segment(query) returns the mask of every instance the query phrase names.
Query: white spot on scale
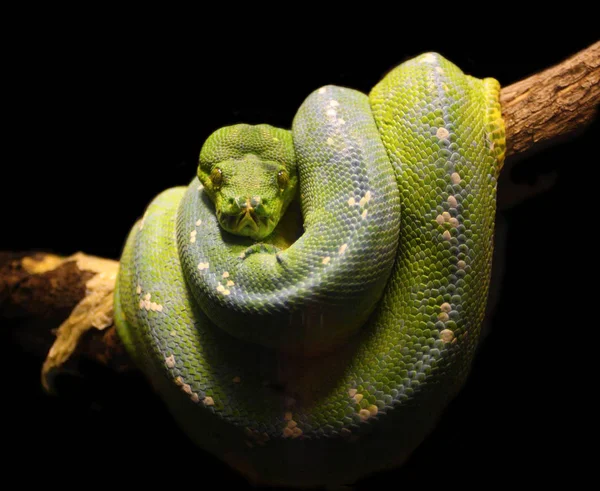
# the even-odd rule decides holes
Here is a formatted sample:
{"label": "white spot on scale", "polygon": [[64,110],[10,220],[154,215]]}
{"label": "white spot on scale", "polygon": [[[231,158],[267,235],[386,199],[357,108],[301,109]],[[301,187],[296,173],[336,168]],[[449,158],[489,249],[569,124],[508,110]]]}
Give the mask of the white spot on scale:
{"label": "white spot on scale", "polygon": [[326,91],[326,89],[327,88],[323,87],[319,89],[318,92],[320,94],[324,94]]}
{"label": "white spot on scale", "polygon": [[354,197],[352,197],[348,199],[348,204],[349,206],[353,206],[357,203],[356,202],[354,198]]}
{"label": "white spot on scale", "polygon": [[435,68],[436,72],[440,74],[443,74],[444,72],[443,68],[439,66]]}
{"label": "white spot on scale", "polygon": [[357,393],[357,389],[353,388],[348,390],[348,395],[353,398],[356,394]]}
{"label": "white spot on scale", "polygon": [[461,178],[459,174],[457,172],[453,172],[451,176],[451,180],[452,184],[458,184],[461,182]]}
{"label": "white spot on scale", "polygon": [[174,368],[176,364],[175,359],[173,354],[171,354],[171,355],[165,358],[165,362],[168,368]]}
{"label": "white spot on scale", "polygon": [[223,292],[225,289],[221,283],[219,282],[217,287],[216,288],[217,291],[219,292]]}
{"label": "white spot on scale", "polygon": [[440,308],[442,312],[450,312],[451,310],[451,305],[447,302],[445,302],[441,304]]}
{"label": "white spot on scale", "polygon": [[445,312],[440,312],[442,313],[438,314],[438,320],[440,320],[442,322],[447,322],[449,319],[449,315]]}
{"label": "white spot on scale", "polygon": [[327,141],[326,141],[328,145],[331,145],[329,146],[333,145],[334,141],[330,136],[328,139],[327,137]]}
{"label": "white spot on scale", "polygon": [[195,223],[196,226],[200,226],[202,222],[201,218],[200,220],[199,218]]}
{"label": "white spot on scale", "polygon": [[448,329],[445,329],[440,332],[440,337],[442,341],[446,344],[450,342],[454,339],[454,335],[453,331]]}
{"label": "white spot on scale", "polygon": [[330,261],[331,258],[328,256],[322,259],[322,264],[327,265]]}
{"label": "white spot on scale", "polygon": [[222,277],[224,278],[228,278],[230,276],[229,273],[230,272],[225,271],[224,273],[223,271]]}
{"label": "white spot on scale", "polygon": [[140,230],[142,230],[144,226],[145,221],[148,214],[148,210],[146,210],[144,214],[140,223],[139,231]]}
{"label": "white spot on scale", "polygon": [[448,137],[449,135],[449,131],[445,128],[441,127],[437,129],[436,136],[440,139],[444,139]]}
{"label": "white spot on scale", "polygon": [[345,124],[345,120],[343,118],[339,118],[338,121],[339,125],[343,125]]}
{"label": "white spot on scale", "polygon": [[150,299],[150,294],[148,293],[140,300],[139,305],[139,309],[144,309],[148,311],[157,311],[162,312],[163,310],[163,306],[155,302],[151,302]]}
{"label": "white spot on scale", "polygon": [[213,406],[214,404],[214,400],[212,397],[208,396],[207,396],[203,399],[203,403],[207,406]]}
{"label": "white spot on scale", "polygon": [[458,219],[454,217],[451,217],[449,221],[450,225],[455,228],[458,227],[459,223]]}
{"label": "white spot on scale", "polygon": [[426,53],[428,54],[423,55],[420,61],[426,63],[435,63],[436,61],[436,57],[435,55],[431,53]]}
{"label": "white spot on scale", "polygon": [[460,269],[465,269],[466,267],[466,262],[463,260],[459,260],[457,264],[457,267]]}
{"label": "white spot on scale", "polygon": [[230,290],[228,289],[224,289],[222,292],[223,295],[226,296],[230,295]]}
{"label": "white spot on scale", "polygon": [[450,195],[447,200],[447,201],[450,206],[450,207],[455,208],[457,207],[458,203],[455,197],[456,196]]}
{"label": "white spot on scale", "polygon": [[362,394],[358,393],[353,397],[354,400],[357,404],[361,402],[364,397]]}
{"label": "white spot on scale", "polygon": [[361,215],[362,219],[366,219],[368,212],[367,210],[364,210]]}
{"label": "white spot on scale", "polygon": [[209,268],[209,263],[207,262],[200,262],[198,265],[198,270],[204,270]]}
{"label": "white spot on scale", "polygon": [[284,438],[296,438],[302,435],[302,431],[299,427],[295,426],[291,429],[288,425],[283,429],[282,433]]}
{"label": "white spot on scale", "polygon": [[191,400],[195,403],[198,403],[200,399],[199,398],[199,397],[197,393],[193,393],[191,396]]}
{"label": "white spot on scale", "polygon": [[449,222],[451,218],[450,214],[448,212],[444,211],[442,214],[442,219],[443,217],[444,222]]}
{"label": "white spot on scale", "polygon": [[365,193],[364,197],[361,198],[358,205],[362,207],[371,200],[372,196],[372,194],[370,190]]}
{"label": "white spot on scale", "polygon": [[192,394],[191,386],[189,384],[185,384],[185,382],[182,386],[182,390],[187,394],[191,396]]}
{"label": "white spot on scale", "polygon": [[344,245],[340,246],[338,253],[340,255],[344,254],[344,252],[345,252],[347,248],[347,244],[342,244]]}
{"label": "white spot on scale", "polygon": [[326,112],[327,116],[334,117],[336,117],[337,113],[335,109],[328,109]]}
{"label": "white spot on scale", "polygon": [[436,217],[436,222],[440,225],[442,225],[446,222],[441,214]]}
{"label": "white spot on scale", "polygon": [[228,280],[226,284],[227,287],[234,286],[235,284],[232,280]]}
{"label": "white spot on scale", "polygon": [[142,289],[140,285],[138,283],[136,290],[136,292],[138,295],[141,294]]}
{"label": "white spot on scale", "polygon": [[449,240],[451,239],[451,235],[449,231],[447,230],[445,230],[442,235],[445,240]]}
{"label": "white spot on scale", "polygon": [[198,191],[202,191],[204,187],[202,184],[199,184],[198,189],[197,187]]}
{"label": "white spot on scale", "polygon": [[331,107],[335,107],[339,106],[339,102],[337,100],[333,100],[333,98],[329,103],[329,104]]}

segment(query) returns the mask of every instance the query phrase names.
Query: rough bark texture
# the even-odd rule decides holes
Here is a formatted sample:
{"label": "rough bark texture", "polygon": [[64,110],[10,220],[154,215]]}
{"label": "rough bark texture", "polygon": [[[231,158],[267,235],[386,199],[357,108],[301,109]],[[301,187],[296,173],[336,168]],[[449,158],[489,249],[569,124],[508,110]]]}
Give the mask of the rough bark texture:
{"label": "rough bark texture", "polygon": [[600,41],[558,65],[502,89],[501,94],[502,111],[506,126],[507,156],[519,155],[540,149],[549,144],[554,144],[568,136],[575,131],[583,128],[595,118],[600,100]]}
{"label": "rough bark texture", "polygon": [[0,252],[0,318],[18,321],[18,329],[14,329],[15,338],[29,351],[46,357],[41,379],[47,389],[51,389],[51,375],[68,361],[70,366],[75,365],[81,355],[118,371],[134,368],[119,340],[112,322],[112,298],[117,262],[84,255],[79,253],[67,258],[39,252]]}
{"label": "rough bark texture", "polygon": [[[49,364],[56,368],[66,361],[82,356],[118,370],[133,368],[119,340],[112,322],[112,303],[107,307],[107,301],[111,301],[117,263],[79,254],[69,258],[40,253],[0,252],[0,317],[7,319],[20,318],[17,335],[22,344],[33,351],[47,355],[45,367]],[[501,90],[502,112],[506,121],[507,157],[522,155],[559,141],[584,127],[593,120],[600,102],[600,41],[558,65]],[[98,283],[101,284],[100,300],[88,301]],[[89,320],[85,315],[89,305]]]}

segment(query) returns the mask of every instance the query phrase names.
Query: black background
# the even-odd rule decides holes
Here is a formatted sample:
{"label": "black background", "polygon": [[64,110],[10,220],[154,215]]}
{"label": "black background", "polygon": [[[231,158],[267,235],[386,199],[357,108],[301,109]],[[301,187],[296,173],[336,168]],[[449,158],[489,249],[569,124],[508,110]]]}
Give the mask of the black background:
{"label": "black background", "polygon": [[[68,255],[77,251],[117,259],[127,232],[154,195],[168,187],[187,183],[192,178],[202,141],[217,128],[242,121],[288,127],[297,108],[309,93],[324,84],[338,84],[367,92],[389,70],[406,59],[434,49],[476,77],[493,76],[505,86],[560,61],[597,40],[590,29],[568,37],[556,26],[533,36],[526,25],[458,40],[455,30],[441,30],[438,36],[392,33],[385,38],[329,22],[302,30],[257,24],[233,39],[229,36],[236,28],[225,19],[205,16],[194,27],[145,24],[141,17],[91,28],[85,18],[40,30],[26,23],[9,45],[7,78],[12,85],[4,98],[11,111],[7,145],[17,150],[4,162],[1,250],[46,250]],[[499,183],[497,246],[486,332],[469,381],[433,433],[404,468],[366,479],[357,486],[362,490],[391,481],[403,486],[497,483],[505,485],[558,483],[559,478],[571,484],[579,476],[576,438],[591,430],[572,414],[584,410],[586,393],[575,388],[585,369],[571,353],[587,349],[583,330],[592,328],[593,320],[579,321],[577,315],[587,308],[578,290],[579,274],[591,271],[591,264],[580,265],[585,234],[570,229],[571,217],[583,213],[586,195],[580,181],[593,178],[593,164],[597,164],[597,123],[582,134],[515,163],[509,161]],[[86,379],[66,376],[59,381],[60,397],[45,396],[38,383],[41,360],[23,351],[7,329],[0,332],[4,355],[0,363],[4,428],[2,442],[8,452],[7,473],[31,481],[72,480],[68,468],[83,472],[89,483],[120,481],[144,485],[165,478],[171,487],[182,484],[245,487],[244,481],[211,456],[193,448],[174,425],[159,400],[137,376],[119,376],[88,366]]]}

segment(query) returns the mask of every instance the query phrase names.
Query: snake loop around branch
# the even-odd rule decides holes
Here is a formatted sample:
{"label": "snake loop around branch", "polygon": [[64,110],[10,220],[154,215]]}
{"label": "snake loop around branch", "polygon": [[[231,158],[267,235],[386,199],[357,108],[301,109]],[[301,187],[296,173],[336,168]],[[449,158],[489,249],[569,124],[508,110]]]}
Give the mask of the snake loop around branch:
{"label": "snake loop around branch", "polygon": [[[117,329],[125,345],[191,439],[255,481],[304,486],[349,483],[371,472],[401,463],[424,438],[468,374],[484,314],[491,269],[497,177],[503,163],[505,143],[497,80],[472,78],[438,54],[428,52],[395,68],[367,95],[347,88],[328,86],[318,89],[303,102],[289,131],[266,126],[238,125],[218,130],[203,144],[197,177],[186,187],[167,189],[151,202],[143,218],[132,228],[123,251],[115,302]],[[295,203],[303,222],[299,234],[289,234]],[[289,191],[298,180],[299,192]]]}

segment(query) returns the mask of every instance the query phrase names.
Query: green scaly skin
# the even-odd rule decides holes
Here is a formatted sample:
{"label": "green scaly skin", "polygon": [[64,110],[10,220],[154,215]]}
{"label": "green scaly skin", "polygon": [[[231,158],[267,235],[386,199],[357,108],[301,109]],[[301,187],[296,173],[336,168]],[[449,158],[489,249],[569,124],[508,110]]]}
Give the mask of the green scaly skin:
{"label": "green scaly skin", "polygon": [[[368,95],[330,85],[310,94],[296,115],[290,132],[266,126],[238,125],[216,131],[202,148],[198,176],[188,186],[166,190],[151,202],[143,219],[132,228],[123,252],[115,300],[116,326],[126,347],[193,442],[227,462],[254,482],[303,486],[350,483],[374,471],[401,464],[429,432],[468,374],[484,314],[491,269],[497,176],[503,164],[505,143],[497,80],[466,77],[456,66],[435,53],[426,53],[395,68]],[[271,232],[298,193],[305,227],[299,237],[290,237],[286,218]]]}

